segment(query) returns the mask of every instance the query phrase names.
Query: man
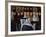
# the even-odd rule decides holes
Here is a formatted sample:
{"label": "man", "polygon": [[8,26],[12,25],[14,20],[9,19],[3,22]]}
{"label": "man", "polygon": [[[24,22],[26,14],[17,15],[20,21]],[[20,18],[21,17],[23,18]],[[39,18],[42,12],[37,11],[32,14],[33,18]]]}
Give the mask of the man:
{"label": "man", "polygon": [[[26,31],[33,30],[32,25],[30,19],[31,18],[27,18],[24,22],[25,23],[21,24],[21,29],[22,31]],[[21,22],[22,22],[22,21],[21,20]]]}

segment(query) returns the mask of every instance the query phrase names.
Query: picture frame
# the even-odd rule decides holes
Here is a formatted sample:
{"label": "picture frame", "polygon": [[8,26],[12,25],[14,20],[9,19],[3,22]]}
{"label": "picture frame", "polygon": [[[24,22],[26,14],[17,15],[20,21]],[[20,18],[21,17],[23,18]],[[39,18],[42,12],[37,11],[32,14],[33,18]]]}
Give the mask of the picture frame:
{"label": "picture frame", "polygon": [[[32,3],[28,2],[8,2],[8,35],[27,35],[40,34],[44,34],[45,30],[44,32],[45,28],[43,27],[45,26],[44,21],[45,21],[44,18],[45,20],[45,16],[44,13],[45,15],[44,8],[45,7],[44,3],[36,3],[30,2]],[[22,30],[18,31],[11,31],[11,14],[12,10],[11,9],[12,7],[10,6],[21,6],[25,7],[23,6],[35,7],[40,7],[41,9],[41,30],[37,30],[27,31],[20,31]],[[28,16],[28,13],[27,14]],[[30,12],[30,14],[31,14],[31,13]],[[12,18],[13,18],[13,17],[12,16]]]}

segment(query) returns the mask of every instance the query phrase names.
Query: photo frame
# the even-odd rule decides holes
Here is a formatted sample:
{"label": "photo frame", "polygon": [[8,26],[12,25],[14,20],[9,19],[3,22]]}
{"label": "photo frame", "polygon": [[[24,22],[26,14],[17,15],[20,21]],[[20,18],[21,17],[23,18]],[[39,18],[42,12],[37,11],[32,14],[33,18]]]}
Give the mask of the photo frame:
{"label": "photo frame", "polygon": [[[32,36],[33,34],[41,34],[41,33],[43,34],[44,33],[44,22],[45,21],[44,18],[46,17],[44,15],[45,12],[44,12],[44,3],[42,3],[40,4],[40,3],[29,3],[29,2],[8,2],[8,35],[29,35],[30,33]],[[17,16],[15,17],[15,22],[12,21],[14,19],[14,16],[12,16],[17,14],[18,16],[22,14],[23,16],[20,16],[20,19],[18,20],[18,17]],[[28,17],[31,17],[31,24],[29,25],[28,23],[26,23],[27,22],[27,19]],[[31,27],[29,27],[27,25],[29,25],[30,26],[32,24],[33,29],[31,29]],[[20,29],[16,29],[17,26],[19,28],[19,26],[20,26]],[[18,23],[20,23],[23,26],[23,28]],[[39,23],[37,25],[34,24]],[[38,17],[35,17],[35,16],[38,16]],[[26,19],[26,22],[25,22],[25,19]],[[17,19],[18,21],[16,22]],[[13,14],[12,12],[14,12]],[[17,12],[16,14],[15,12]],[[22,23],[23,21],[24,23]],[[24,23],[26,23],[26,24],[24,24]],[[13,28],[15,26],[15,28]],[[26,27],[25,29],[24,27]],[[23,25],[26,25],[26,26]],[[23,10],[25,10],[23,11]],[[30,12],[28,13],[28,12]],[[35,12],[37,12],[35,13]],[[40,12],[38,13],[38,12]],[[27,16],[25,17],[25,16]],[[39,17],[39,16],[41,16]],[[40,18],[38,19],[38,18]],[[41,19],[39,20],[39,19]],[[20,22],[20,21],[22,21]],[[13,26],[13,25],[15,25]],[[16,26],[16,25],[18,25]],[[39,25],[37,26],[37,25]],[[17,17],[17,18],[16,18]],[[22,17],[22,18],[21,17]],[[23,18],[24,17],[24,18]],[[35,17],[35,18],[34,17]],[[19,22],[18,22],[19,21]],[[17,24],[16,23],[17,23]],[[38,27],[38,28],[37,28]]]}

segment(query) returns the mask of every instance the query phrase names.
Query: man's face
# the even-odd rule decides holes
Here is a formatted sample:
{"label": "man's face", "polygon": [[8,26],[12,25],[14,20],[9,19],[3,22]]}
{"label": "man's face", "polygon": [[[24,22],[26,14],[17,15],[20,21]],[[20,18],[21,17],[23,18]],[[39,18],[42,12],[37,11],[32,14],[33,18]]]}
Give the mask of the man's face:
{"label": "man's face", "polygon": [[19,16],[20,14],[21,13],[16,14]]}

